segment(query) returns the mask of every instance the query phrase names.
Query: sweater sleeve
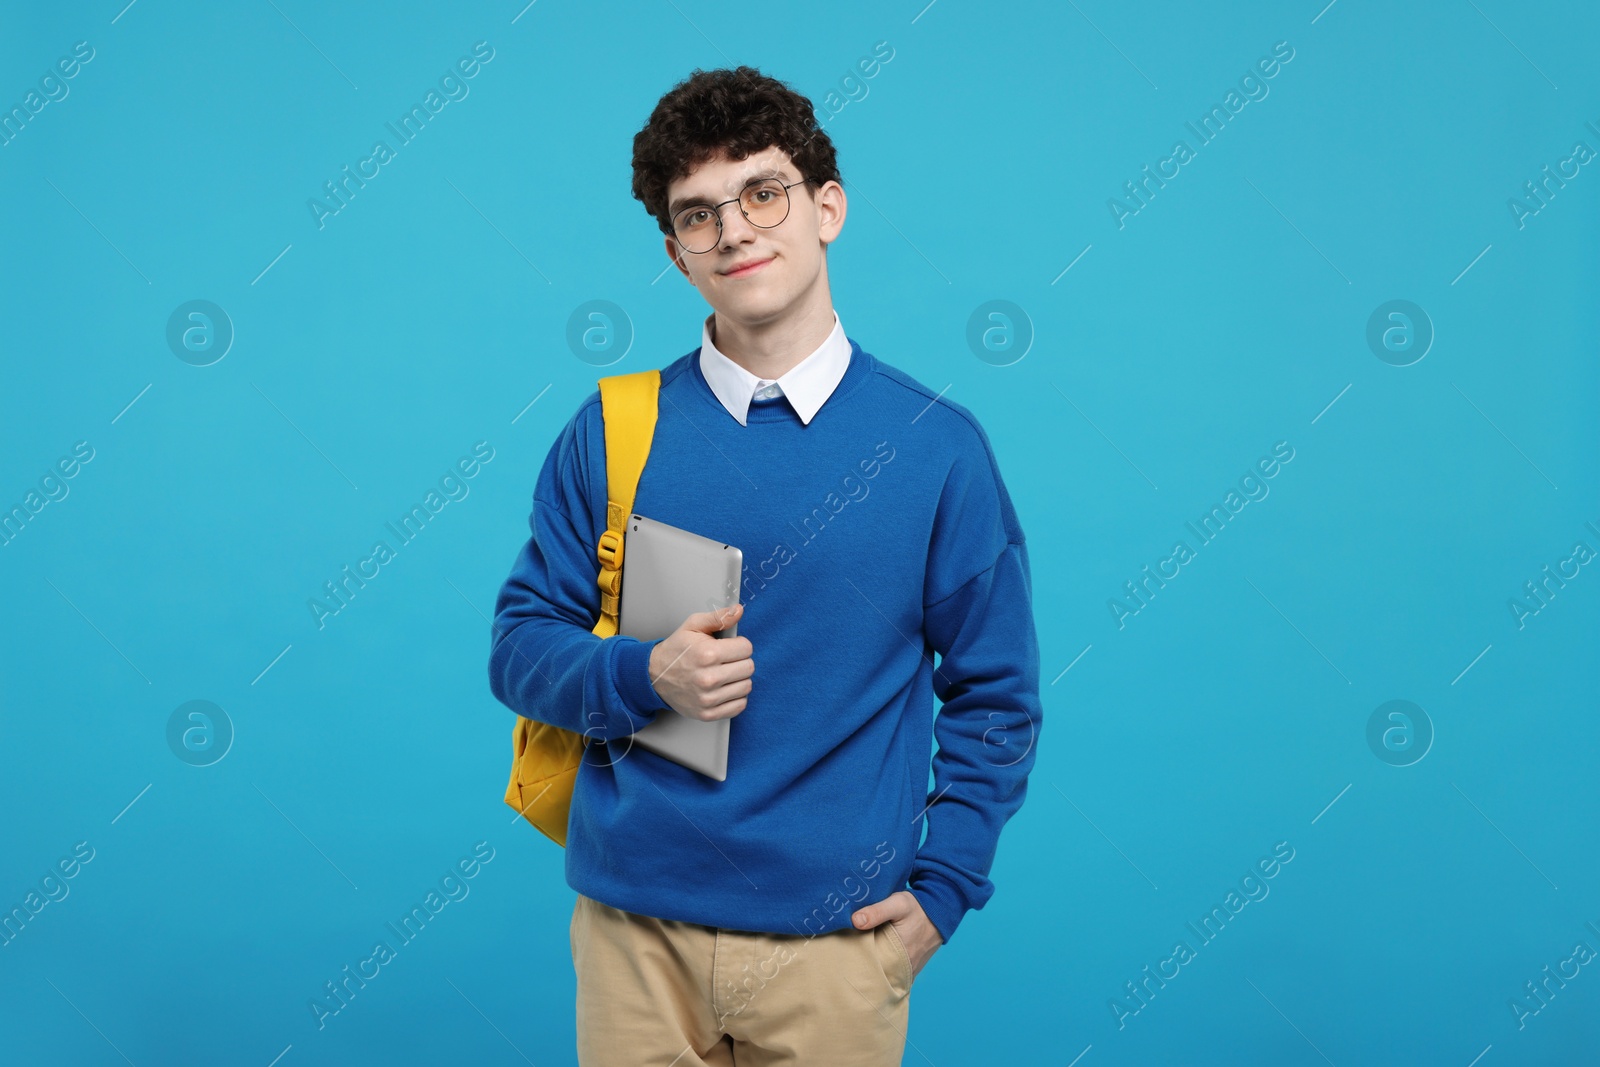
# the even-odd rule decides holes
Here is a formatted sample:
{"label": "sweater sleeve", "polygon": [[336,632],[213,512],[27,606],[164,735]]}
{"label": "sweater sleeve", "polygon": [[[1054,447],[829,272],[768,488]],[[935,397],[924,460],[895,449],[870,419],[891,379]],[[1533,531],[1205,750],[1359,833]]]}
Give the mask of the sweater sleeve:
{"label": "sweater sleeve", "polygon": [[1039,653],[1031,601],[1031,577],[1026,542],[982,429],[977,429],[983,448],[976,460],[958,462],[947,480],[936,517],[928,568],[928,596],[938,598],[924,604],[924,631],[929,645],[940,655],[932,683],[941,706],[935,720],[934,791],[926,808],[927,832],[913,862],[908,886],[946,943],[968,910],[983,907],[995,891],[989,876],[1003,826],[1024,802],[1042,720]]}
{"label": "sweater sleeve", "polygon": [[604,471],[604,456],[587,451],[597,437],[603,453],[603,437],[593,433],[601,418],[597,401],[584,405],[563,430],[550,451],[536,483],[529,523],[530,533],[498,595],[492,627],[489,666],[490,688],[497,699],[519,714],[603,741],[629,735],[653,721],[657,712],[667,708],[654,689],[649,673],[649,657],[659,640],[644,641],[618,634],[604,639],[591,632],[600,617],[597,509],[588,502],[594,490],[588,471]]}

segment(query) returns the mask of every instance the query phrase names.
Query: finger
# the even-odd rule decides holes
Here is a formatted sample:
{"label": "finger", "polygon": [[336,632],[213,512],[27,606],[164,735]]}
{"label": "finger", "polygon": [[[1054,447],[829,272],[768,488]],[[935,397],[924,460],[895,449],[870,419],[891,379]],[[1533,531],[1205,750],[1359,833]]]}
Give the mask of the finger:
{"label": "finger", "polygon": [[713,708],[719,707],[740,699],[748,698],[754,683],[744,678],[737,678],[707,691],[706,698],[708,705]]}
{"label": "finger", "polygon": [[711,645],[710,650],[714,663],[731,663],[748,659],[753,651],[753,646],[747,637],[736,637],[717,640]]}
{"label": "finger", "polygon": [[691,614],[684,623],[684,628],[711,634],[726,628],[741,616],[742,605],[737,605]]}
{"label": "finger", "polygon": [[874,906],[880,910],[884,919],[893,920],[903,919],[909,916],[913,909],[914,896],[908,891],[898,890]]}
{"label": "finger", "polygon": [[743,711],[747,705],[743,696],[739,696],[710,708],[704,708],[698,709],[694,717],[704,721],[715,721],[731,717]]}
{"label": "finger", "polygon": [[747,680],[755,673],[754,659],[746,658],[729,662],[722,662],[702,669],[708,690]]}

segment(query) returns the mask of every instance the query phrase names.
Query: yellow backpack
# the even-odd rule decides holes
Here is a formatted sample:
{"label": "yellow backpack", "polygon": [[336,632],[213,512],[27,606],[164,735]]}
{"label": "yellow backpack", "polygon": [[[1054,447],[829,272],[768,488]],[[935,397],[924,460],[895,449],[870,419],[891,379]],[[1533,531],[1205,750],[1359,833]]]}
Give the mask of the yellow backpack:
{"label": "yellow backpack", "polygon": [[[649,453],[657,420],[660,371],[652,370],[604,377],[598,380],[602,403],[607,474],[607,529],[601,533],[596,550],[600,568],[597,580],[601,590],[601,614],[592,631],[603,638],[615,636],[619,625],[620,585],[625,526],[632,512],[638,482]],[[513,729],[514,757],[505,802],[558,845],[565,846],[572,795],[587,736],[519,715]]]}

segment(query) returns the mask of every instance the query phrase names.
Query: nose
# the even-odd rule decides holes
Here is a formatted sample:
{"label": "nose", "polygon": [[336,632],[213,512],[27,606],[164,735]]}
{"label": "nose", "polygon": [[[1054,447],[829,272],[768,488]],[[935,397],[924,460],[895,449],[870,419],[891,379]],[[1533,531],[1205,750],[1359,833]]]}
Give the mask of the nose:
{"label": "nose", "polygon": [[755,228],[745,216],[739,204],[735,202],[724,206],[721,210],[721,233],[719,248],[730,249],[746,242],[753,236]]}

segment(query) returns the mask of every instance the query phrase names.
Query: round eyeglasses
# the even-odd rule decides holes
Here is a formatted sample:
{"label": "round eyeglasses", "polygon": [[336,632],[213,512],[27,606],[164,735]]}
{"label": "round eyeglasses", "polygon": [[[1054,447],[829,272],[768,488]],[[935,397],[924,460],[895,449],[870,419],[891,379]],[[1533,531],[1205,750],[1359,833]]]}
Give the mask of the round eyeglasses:
{"label": "round eyeglasses", "polygon": [[762,178],[748,183],[739,196],[715,205],[695,204],[681,210],[674,216],[672,233],[686,252],[699,254],[711,251],[720,242],[722,234],[721,208],[730,203],[738,203],[745,218],[754,226],[772,229],[785,221],[790,208],[789,188],[813,180],[806,177],[786,185],[776,178]]}

